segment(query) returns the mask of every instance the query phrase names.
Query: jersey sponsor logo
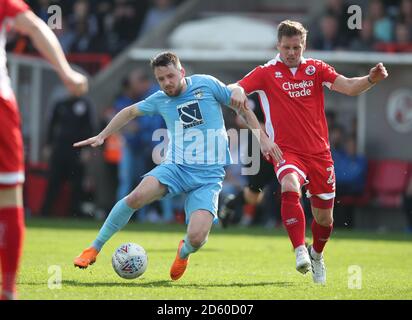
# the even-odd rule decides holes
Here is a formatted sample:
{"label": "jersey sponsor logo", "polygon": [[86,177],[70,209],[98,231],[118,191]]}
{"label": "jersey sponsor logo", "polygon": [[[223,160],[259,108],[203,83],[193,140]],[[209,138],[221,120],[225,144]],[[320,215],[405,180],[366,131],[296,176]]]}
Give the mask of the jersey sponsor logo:
{"label": "jersey sponsor logo", "polygon": [[310,89],[314,86],[314,82],[311,80],[302,80],[302,81],[295,83],[288,82],[284,82],[282,85],[282,89],[288,92],[289,96],[293,98],[308,96],[312,95],[312,89]]}
{"label": "jersey sponsor logo", "polygon": [[312,65],[310,65],[305,69],[305,73],[310,76],[314,74],[316,72],[316,68]]}
{"label": "jersey sponsor logo", "polygon": [[198,101],[190,101],[188,102],[177,106],[177,110],[178,108],[180,122],[182,123],[184,129],[190,128],[196,126],[203,124],[204,122],[200,109]]}

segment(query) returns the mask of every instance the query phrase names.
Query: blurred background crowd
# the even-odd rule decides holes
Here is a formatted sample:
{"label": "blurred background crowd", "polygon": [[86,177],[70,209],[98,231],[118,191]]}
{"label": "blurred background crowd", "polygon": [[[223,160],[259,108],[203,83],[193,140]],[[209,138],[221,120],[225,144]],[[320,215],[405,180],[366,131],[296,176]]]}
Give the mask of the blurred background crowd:
{"label": "blurred background crowd", "polygon": [[[141,175],[153,168],[152,150],[155,144],[152,140],[152,131],[166,126],[160,117],[139,117],[116,135],[107,140],[101,154],[108,178],[106,187],[110,189],[111,198],[103,205],[99,205],[95,194],[99,184],[87,168],[93,156],[89,150],[73,151],[70,145],[75,141],[83,139],[101,130],[115,114],[123,108],[143,99],[159,89],[150,72],[141,68],[131,68],[116,88],[117,94],[113,100],[98,108],[86,97],[75,99],[65,97],[55,101],[50,109],[44,136],[44,147],[40,164],[28,164],[28,181],[32,184],[26,188],[26,198],[31,214],[48,216],[56,214],[103,219],[115,201],[125,196],[140,180]],[[178,12],[178,7],[191,1],[175,0],[77,0],[73,1],[29,0],[29,4],[37,15],[47,22],[52,13],[47,10],[52,5],[59,5],[63,13],[62,28],[54,30],[69,60],[83,66],[92,76],[112,63],[117,56],[167,19],[173,19]],[[347,28],[348,6],[353,2],[341,0],[326,0],[319,11],[309,17],[305,23],[309,30],[307,49],[325,51],[356,51],[398,53],[412,52],[412,0],[385,1],[381,0],[353,1],[362,8],[362,30],[351,30]],[[371,173],[371,168],[375,169],[376,163],[357,152],[357,118],[343,119],[327,106],[327,115],[332,153],[334,158],[337,183],[336,218],[337,227],[354,227],[354,213],[356,208],[372,204],[371,192],[375,180]],[[279,187],[273,175],[273,183],[264,188],[265,197],[258,206],[243,205],[229,223],[247,226],[257,224],[269,227],[281,226],[279,203]],[[142,210],[136,217],[141,221],[162,222],[184,222],[182,199],[162,201]],[[408,222],[406,229],[412,232],[412,184],[411,165],[406,163],[404,181],[395,198],[386,199],[393,207],[404,211]],[[240,173],[240,166],[229,167],[222,195],[222,201],[229,195],[239,192],[249,182]],[[6,49],[16,54],[35,54],[33,47],[24,37],[11,36]],[[229,110],[225,110],[226,129],[243,127],[240,120]],[[251,104],[258,110],[259,101],[251,97]],[[60,112],[62,105],[73,109],[73,112]],[[310,211],[306,202],[307,216],[310,223]],[[98,60],[98,67],[89,67]],[[39,190],[44,190],[44,196],[40,195]],[[272,32],[275,36],[275,24]]]}
{"label": "blurred background crowd", "polygon": [[[65,53],[104,53],[111,56],[115,56],[136,40],[176,13],[176,9],[183,0],[86,0],[65,1],[61,0],[29,0],[28,2],[36,14],[47,22],[50,16],[47,9],[52,5],[59,5],[62,9],[63,18],[62,23],[62,28],[55,31],[60,41]],[[366,51],[399,52],[412,52],[412,0],[373,0],[355,1],[362,10],[362,30],[349,30],[347,24],[347,14],[350,3],[343,0],[326,0],[322,12],[309,19],[307,25],[311,33],[308,39],[308,49],[323,50],[343,50]],[[20,44],[15,50],[28,51],[33,49]]]}

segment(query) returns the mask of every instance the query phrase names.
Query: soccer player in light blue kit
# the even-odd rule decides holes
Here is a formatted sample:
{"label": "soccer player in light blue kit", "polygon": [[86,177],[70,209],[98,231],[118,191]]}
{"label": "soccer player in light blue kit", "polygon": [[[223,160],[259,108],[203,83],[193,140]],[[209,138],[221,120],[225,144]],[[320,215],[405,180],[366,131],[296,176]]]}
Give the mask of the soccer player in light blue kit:
{"label": "soccer player in light blue kit", "polygon": [[178,58],[174,53],[164,52],[152,59],[151,66],[161,89],[144,100],[128,107],[119,112],[101,133],[96,136],[74,144],[75,148],[90,145],[94,147],[100,146],[109,135],[115,132],[135,117],[144,114],[160,114],[166,122],[170,141],[165,161],[146,174],[138,186],[127,196],[116,203],[91,246],[74,259],[74,266],[85,268],[94,263],[99,252],[112,235],[124,227],[134,212],[144,206],[167,195],[171,196],[183,193],[187,195],[185,203],[186,221],[188,225],[186,237],[180,241],[176,257],[170,271],[171,280],[178,280],[186,270],[189,255],[200,249],[206,242],[213,222],[217,222],[218,199],[225,173],[224,167],[232,162],[229,151],[228,140],[220,104],[230,106],[241,113],[249,128],[260,135],[261,152],[276,159],[280,157],[279,151],[263,132],[253,112],[245,106],[231,100],[232,91],[241,89],[231,89],[212,76],[206,75],[195,75],[185,78],[185,71],[182,67]]}

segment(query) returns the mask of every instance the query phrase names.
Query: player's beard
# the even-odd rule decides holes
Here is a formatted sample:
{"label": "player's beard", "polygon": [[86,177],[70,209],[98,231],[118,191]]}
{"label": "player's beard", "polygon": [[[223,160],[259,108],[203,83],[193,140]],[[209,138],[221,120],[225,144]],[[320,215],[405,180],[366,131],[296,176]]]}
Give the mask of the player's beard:
{"label": "player's beard", "polygon": [[174,89],[172,88],[174,87],[168,88],[170,89],[165,88],[165,90],[164,90],[167,95],[171,97],[175,97],[179,95],[182,91],[182,87],[183,87],[181,83],[179,82],[176,88],[173,92],[169,92]]}

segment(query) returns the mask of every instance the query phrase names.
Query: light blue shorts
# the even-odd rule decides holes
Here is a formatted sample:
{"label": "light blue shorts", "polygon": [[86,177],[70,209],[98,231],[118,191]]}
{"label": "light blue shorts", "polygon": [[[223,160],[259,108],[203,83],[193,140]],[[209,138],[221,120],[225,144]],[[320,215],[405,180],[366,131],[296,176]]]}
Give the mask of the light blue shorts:
{"label": "light blue shorts", "polygon": [[166,196],[170,197],[178,195],[183,193],[187,195],[185,203],[186,224],[190,219],[190,215],[197,210],[208,210],[213,216],[215,225],[218,221],[217,215],[219,194],[222,188],[222,184],[225,176],[225,172],[224,167],[220,165],[208,166],[190,166],[178,164],[161,164],[143,176],[152,176],[157,178],[160,182],[168,187],[168,193]]}

